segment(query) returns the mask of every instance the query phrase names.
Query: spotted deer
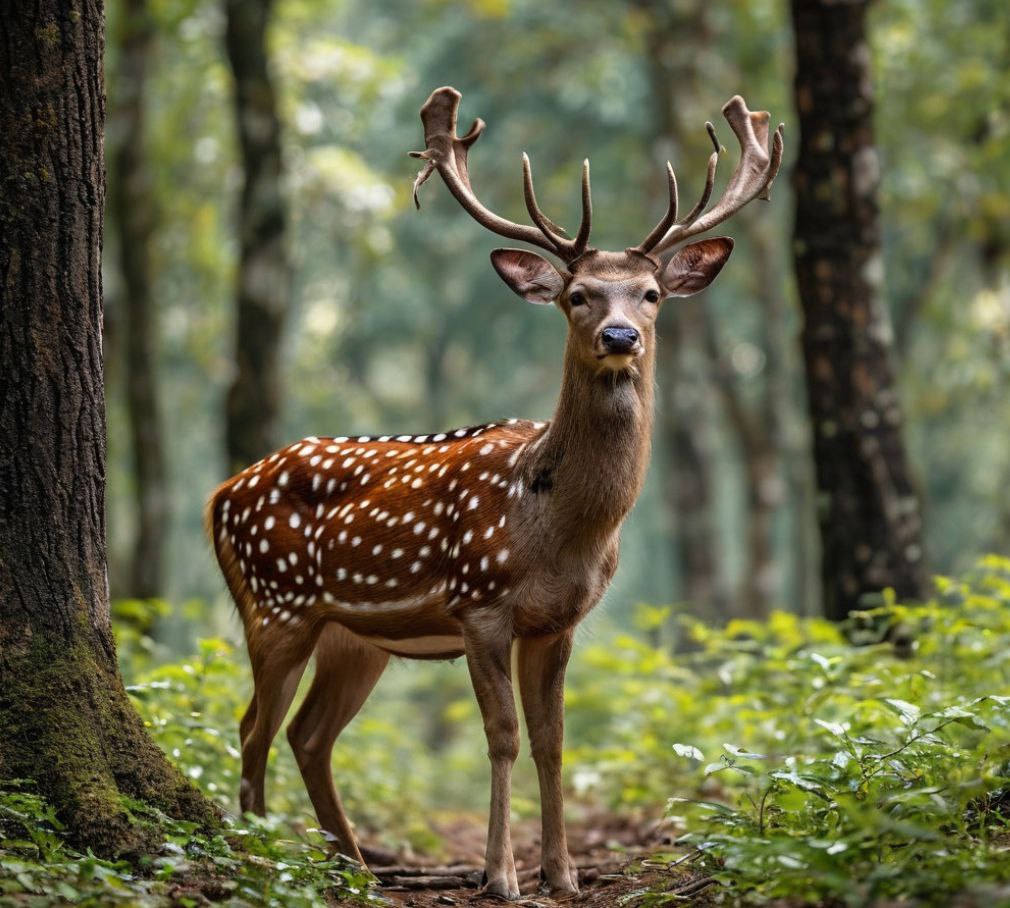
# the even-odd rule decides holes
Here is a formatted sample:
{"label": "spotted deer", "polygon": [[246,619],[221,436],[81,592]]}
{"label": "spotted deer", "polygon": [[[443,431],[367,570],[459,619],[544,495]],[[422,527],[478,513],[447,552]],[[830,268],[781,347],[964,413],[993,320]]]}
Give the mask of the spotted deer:
{"label": "spotted deer", "polygon": [[240,726],[242,750],[241,807],[262,814],[266,757],[312,653],[317,658],[314,680],[287,733],[320,824],[345,854],[362,859],[332,780],[330,758],[335,739],[368,697],[391,656],[439,660],[465,656],[485,728],[491,767],[491,794],[484,890],[512,900],[519,895],[510,837],[510,778],[519,750],[519,729],[512,684],[512,649],[543,805],[541,879],[553,893],[577,892],[577,875],[566,845],[561,771],[564,676],[575,626],[599,602],[617,566],[620,528],[642,487],[650,450],[656,344],[655,321],[664,298],[693,295],[714,280],[734,248],[731,238],[706,238],[665,254],[676,244],[716,226],[756,197],[767,198],[782,156],[782,126],[769,138],[769,114],[750,111],[737,95],[722,110],[741,147],[741,158],[719,201],[708,211],[719,153],[716,137],[702,197],[685,218],[678,220],[678,182],[667,164],[668,211],[641,243],[618,253],[589,246],[592,217],[588,161],[582,169],[582,222],[573,239],[539,210],[528,158],[523,157],[524,195],[532,226],[506,220],[483,206],[471,186],[466,155],[485,127],[479,119],[463,137],[456,134],[460,92],[446,86],[433,92],[420,111],[426,145],[413,192],[435,171],[468,214],[493,233],[538,247],[560,260],[560,268],[529,250],[495,249],[490,262],[506,284],[525,301],[558,306],[568,325],[560,396],[551,422],[509,419],[472,427],[414,435],[307,437],[268,456],[217,488],[207,506],[208,533],[245,628],[255,690]]}

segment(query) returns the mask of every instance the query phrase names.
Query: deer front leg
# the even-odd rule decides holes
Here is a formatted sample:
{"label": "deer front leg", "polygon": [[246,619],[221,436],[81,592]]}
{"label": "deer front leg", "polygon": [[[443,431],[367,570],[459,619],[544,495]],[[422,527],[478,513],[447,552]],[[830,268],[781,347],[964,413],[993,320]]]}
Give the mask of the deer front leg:
{"label": "deer front leg", "polygon": [[468,668],[483,720],[491,766],[491,795],[485,863],[485,892],[512,900],[520,898],[510,835],[511,791],[511,772],[519,752],[519,731],[511,678],[511,633],[505,633],[484,615],[478,615],[477,619],[464,623],[464,637]]}
{"label": "deer front leg", "polygon": [[571,861],[567,846],[561,773],[564,713],[563,695],[565,671],[572,647],[572,631],[557,636],[521,639],[518,644],[518,672],[520,689],[533,758],[537,767],[541,796],[542,833],[541,838],[541,876],[553,895],[578,892],[577,871]]}

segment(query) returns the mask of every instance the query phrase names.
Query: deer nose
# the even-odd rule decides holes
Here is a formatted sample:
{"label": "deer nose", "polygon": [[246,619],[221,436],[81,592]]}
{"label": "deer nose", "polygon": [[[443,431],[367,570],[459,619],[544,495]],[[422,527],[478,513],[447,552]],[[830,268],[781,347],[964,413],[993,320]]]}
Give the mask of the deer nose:
{"label": "deer nose", "polygon": [[633,328],[627,327],[607,327],[601,333],[601,339],[603,347],[608,354],[626,354],[631,352],[639,340],[639,332]]}

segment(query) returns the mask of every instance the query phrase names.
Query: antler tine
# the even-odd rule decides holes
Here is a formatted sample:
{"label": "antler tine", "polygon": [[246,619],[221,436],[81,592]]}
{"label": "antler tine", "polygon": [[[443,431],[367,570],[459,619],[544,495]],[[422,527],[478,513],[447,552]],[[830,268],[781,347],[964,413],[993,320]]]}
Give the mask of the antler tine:
{"label": "antler tine", "polygon": [[582,178],[582,217],[579,230],[571,247],[569,261],[582,255],[586,250],[592,226],[592,207],[590,177],[590,167],[589,160],[585,159],[583,163]]}
{"label": "antler tine", "polygon": [[556,224],[543,213],[536,200],[529,156],[524,152],[522,157],[523,161],[524,196],[527,209],[532,219],[539,229],[559,247],[569,241],[563,228]]}
{"label": "antler tine", "polygon": [[451,87],[442,87],[433,92],[422,107],[420,113],[427,148],[421,152],[410,152],[411,156],[425,161],[425,165],[415,178],[413,192],[415,204],[419,207],[418,191],[434,170],[438,171],[447,187],[463,208],[481,225],[502,236],[531,244],[565,258],[565,248],[551,235],[536,227],[515,223],[497,215],[482,204],[471,187],[467,167],[467,155],[469,148],[479,137],[484,128],[484,122],[478,119],[463,138],[456,135],[457,115],[462,93]]}
{"label": "antler tine", "polygon": [[[668,178],[670,182],[671,204],[666,215],[640,245],[636,247],[636,251],[647,254],[664,238],[667,232],[677,221],[676,178],[671,164],[667,161]],[[681,223],[691,223],[704,211],[710,199],[714,185],[714,180],[721,148],[712,123],[706,120],[705,126],[714,148],[708,163],[705,187],[699,200]]]}
{"label": "antler tine", "polygon": [[711,210],[702,214],[711,194],[718,155],[718,144],[710,124],[706,124],[717,150],[710,158],[706,187],[702,199],[682,223],[673,227],[652,251],[657,254],[686,239],[707,231],[730,217],[755,198],[767,198],[781,162],[783,146],[783,124],[779,125],[774,134],[770,154],[768,148],[769,115],[766,111],[750,112],[741,96],[736,95],[724,106],[722,112],[737,138],[741,148],[741,158],[729,181],[721,198]]}
{"label": "antler tine", "polygon": [[770,192],[780,166],[784,148],[784,123],[779,123],[772,138],[772,149],[771,160],[769,168],[769,176],[762,191],[757,197],[763,200],[770,200]]}
{"label": "antler tine", "polygon": [[702,195],[697,203],[685,217],[682,222],[686,224],[692,223],[706,208],[713,192],[715,175],[722,148],[717,136],[712,122],[706,121],[705,126],[714,149],[709,158],[706,177],[706,183]]}
{"label": "antler tine", "polygon": [[677,219],[679,203],[677,181],[672,165],[668,160],[666,165],[669,197],[668,209],[664,216],[640,244],[634,250],[643,254],[649,253],[656,244],[665,236],[667,232],[675,223]]}
{"label": "antler tine", "polygon": [[582,186],[582,217],[579,230],[574,240],[567,238],[566,232],[543,213],[536,200],[529,158],[524,152],[523,157],[524,183],[524,194],[527,208],[531,217],[540,229],[557,247],[559,255],[569,263],[583,254],[587,249],[592,223],[592,207],[589,163],[588,159],[583,161]]}

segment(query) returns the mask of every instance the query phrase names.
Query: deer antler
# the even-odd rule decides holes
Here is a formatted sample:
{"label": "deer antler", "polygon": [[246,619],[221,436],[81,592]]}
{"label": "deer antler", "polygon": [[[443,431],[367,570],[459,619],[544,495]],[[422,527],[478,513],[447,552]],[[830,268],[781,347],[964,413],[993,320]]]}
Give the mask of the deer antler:
{"label": "deer antler", "polygon": [[484,206],[471,187],[467,166],[467,155],[470,147],[479,137],[485,127],[484,120],[476,119],[467,134],[461,137],[456,135],[458,110],[462,94],[452,87],[441,87],[431,94],[420,110],[426,147],[423,152],[410,152],[411,156],[426,161],[414,182],[413,193],[415,204],[419,209],[418,190],[434,171],[438,171],[446,185],[461,205],[478,223],[497,234],[537,246],[557,256],[568,264],[587,251],[592,221],[591,193],[588,161],[584,161],[582,179],[582,220],[575,239],[568,239],[561,228],[543,214],[536,201],[528,156],[523,155],[524,194],[527,208],[535,226],[520,224],[504,219]]}
{"label": "deer antler", "polygon": [[782,159],[784,125],[780,124],[773,135],[770,154],[768,150],[769,113],[765,111],[753,112],[748,110],[742,97],[736,95],[723,107],[722,112],[740,143],[742,156],[721,198],[707,214],[702,214],[711,196],[720,148],[712,123],[705,124],[715,149],[709,160],[705,189],[699,202],[681,222],[677,224],[677,186],[672,167],[667,163],[670,200],[667,213],[634,251],[646,254],[659,254],[679,242],[707,231],[730,217],[755,198],[768,199]]}

